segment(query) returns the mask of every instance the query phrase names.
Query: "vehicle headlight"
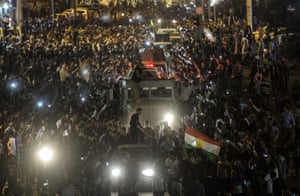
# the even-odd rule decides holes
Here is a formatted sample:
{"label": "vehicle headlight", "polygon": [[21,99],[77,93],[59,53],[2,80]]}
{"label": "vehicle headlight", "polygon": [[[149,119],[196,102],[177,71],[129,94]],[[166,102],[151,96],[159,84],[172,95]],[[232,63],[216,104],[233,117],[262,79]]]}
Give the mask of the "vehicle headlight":
{"label": "vehicle headlight", "polygon": [[38,155],[41,161],[42,160],[44,162],[50,162],[53,158],[54,154],[52,149],[48,147],[44,146],[46,147],[41,148],[38,153]]}
{"label": "vehicle headlight", "polygon": [[149,168],[142,170],[142,175],[149,177],[153,177],[154,175],[154,170]]}
{"label": "vehicle headlight", "polygon": [[114,167],[116,168],[112,168],[111,173],[112,176],[115,177],[119,177],[121,174],[121,169],[118,167]]}

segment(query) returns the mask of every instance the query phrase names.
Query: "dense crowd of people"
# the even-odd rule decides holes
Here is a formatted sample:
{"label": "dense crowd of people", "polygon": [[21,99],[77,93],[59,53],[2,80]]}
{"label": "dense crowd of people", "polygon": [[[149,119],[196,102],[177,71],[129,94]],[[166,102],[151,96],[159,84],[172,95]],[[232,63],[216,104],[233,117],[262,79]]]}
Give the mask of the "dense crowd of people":
{"label": "dense crowd of people", "polygon": [[[210,159],[199,149],[188,149],[184,147],[184,126],[179,130],[174,130],[166,124],[162,126],[141,123],[143,130],[138,138],[130,132],[129,125],[121,121],[125,111],[120,110],[120,103],[110,101],[107,95],[110,90],[119,89],[122,79],[127,79],[131,72],[141,65],[141,50],[149,47],[146,42],[153,42],[156,28],[150,21],[135,23],[108,23],[104,24],[100,21],[86,21],[62,19],[55,22],[47,18],[33,18],[29,21],[23,21],[22,34],[17,31],[12,31],[2,40],[1,57],[1,113],[1,156],[0,187],[4,189],[5,195],[33,195],[35,190],[33,186],[36,183],[41,195],[104,195],[108,193],[108,178],[105,171],[109,155],[117,145],[135,142],[144,143],[150,145],[159,158],[159,164],[165,176],[166,190],[172,196],[181,195],[178,190],[186,195],[198,195],[204,192],[208,195],[276,195],[299,193],[299,190],[287,190],[285,184],[291,169],[299,178],[300,153],[299,122],[299,110],[296,101],[289,97],[289,69],[280,55],[276,36],[256,38],[243,19],[232,17],[224,18],[224,26],[205,24],[201,28],[194,23],[194,18],[185,17],[176,24],[181,37],[168,50],[168,69],[163,78],[176,80],[181,89],[191,86],[197,87],[187,100],[180,100],[191,107],[190,113],[184,118],[193,128],[222,143],[221,153],[214,159]],[[52,144],[57,150],[55,161],[47,166],[41,164],[36,160],[34,152],[44,144]],[[245,80],[250,80],[249,85],[245,87]],[[8,188],[4,185],[8,181]]]}

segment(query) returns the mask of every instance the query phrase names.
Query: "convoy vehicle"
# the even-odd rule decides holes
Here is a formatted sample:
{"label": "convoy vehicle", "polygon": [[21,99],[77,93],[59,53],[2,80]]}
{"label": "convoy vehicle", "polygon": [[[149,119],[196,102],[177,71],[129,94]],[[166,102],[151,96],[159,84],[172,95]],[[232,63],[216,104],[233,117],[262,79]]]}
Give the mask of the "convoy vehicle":
{"label": "convoy vehicle", "polygon": [[156,33],[155,36],[155,40],[154,45],[159,46],[163,48],[165,48],[171,45],[175,42],[181,39],[181,38],[180,34],[176,28],[159,28]]}
{"label": "convoy vehicle", "polygon": [[153,69],[158,68],[162,68],[160,69],[164,72],[167,72],[168,68],[168,66],[164,50],[158,47],[154,46],[154,47],[149,49],[145,49],[141,56],[143,66],[150,69],[153,68]]}
{"label": "convoy vehicle", "polygon": [[127,80],[123,82],[124,103],[123,101],[124,107],[128,110],[126,111],[128,118],[134,113],[137,108],[142,108],[143,111],[140,117],[141,122],[149,121],[151,125],[160,125],[164,122],[168,122],[169,125],[175,127],[179,127],[179,116],[175,115],[180,111],[177,111],[176,94],[176,83],[172,80],[148,80],[137,83],[131,80]]}
{"label": "convoy vehicle", "polygon": [[180,34],[176,28],[160,28],[159,30],[158,28],[157,34],[167,34],[169,35],[169,39],[172,41],[177,40],[181,38],[180,35]]}
{"label": "convoy vehicle", "polygon": [[[140,116],[140,122],[144,124],[147,120],[151,126],[161,126],[167,123],[173,130],[177,130],[182,127],[182,116],[184,116],[184,110],[188,110],[186,108],[182,109],[182,103],[188,99],[191,93],[195,87],[191,86],[183,87],[178,85],[176,81],[172,79],[152,79],[144,80],[137,82],[130,79],[125,79],[127,80],[122,80],[122,83],[120,91],[121,95],[121,107],[123,110],[123,117],[124,124],[129,124],[130,116],[135,112],[137,108],[142,108],[143,110]],[[110,95],[112,101],[114,99],[114,95]]]}
{"label": "convoy vehicle", "polygon": [[110,189],[111,195],[132,195],[153,195],[156,188],[157,182],[161,179],[156,179],[161,177],[160,173],[157,172],[157,168],[155,158],[152,151],[150,147],[146,145],[129,144],[127,145],[122,145],[118,146],[112,154],[111,159],[109,163],[110,177]]}
{"label": "convoy vehicle", "polygon": [[89,15],[88,11],[89,12],[88,8],[80,7],[75,8],[77,9],[72,8],[64,10],[62,13],[59,13],[55,14],[55,16],[56,20],[62,17],[65,18],[71,18],[75,16],[75,12],[76,12],[76,16],[82,16],[84,20],[88,20],[89,16]]}
{"label": "convoy vehicle", "polygon": [[63,19],[63,20],[68,18],[68,14],[64,13],[59,13],[55,14],[55,20],[58,21],[61,19]]}
{"label": "convoy vehicle", "polygon": [[[181,101],[187,100],[187,99],[193,90],[194,86],[187,86],[183,87],[174,79],[170,77],[170,67],[168,64],[167,49],[153,45],[148,48],[147,47],[141,55],[141,63],[140,68],[142,73],[139,73],[139,81],[135,80],[135,69],[130,73],[126,79],[123,79],[120,91],[121,93],[119,97],[121,97],[122,101],[121,105],[125,119],[123,124],[129,124],[130,116],[135,112],[137,108],[142,108],[143,111],[140,117],[141,124],[147,121],[153,126],[159,126],[168,124],[172,129],[177,130],[182,127],[182,116]],[[178,31],[174,28],[162,28],[157,31],[160,34],[168,34],[173,33]],[[111,96],[112,101],[115,96]]]}

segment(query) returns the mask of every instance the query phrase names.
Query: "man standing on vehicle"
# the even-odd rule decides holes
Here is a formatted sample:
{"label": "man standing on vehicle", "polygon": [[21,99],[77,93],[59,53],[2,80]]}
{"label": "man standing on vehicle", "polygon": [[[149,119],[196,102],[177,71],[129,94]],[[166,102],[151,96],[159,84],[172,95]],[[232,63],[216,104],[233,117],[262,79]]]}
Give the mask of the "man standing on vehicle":
{"label": "man standing on vehicle", "polygon": [[132,143],[141,143],[141,142],[143,139],[143,127],[140,122],[139,118],[142,112],[142,108],[137,108],[135,113],[131,116],[130,122],[129,133],[130,134]]}

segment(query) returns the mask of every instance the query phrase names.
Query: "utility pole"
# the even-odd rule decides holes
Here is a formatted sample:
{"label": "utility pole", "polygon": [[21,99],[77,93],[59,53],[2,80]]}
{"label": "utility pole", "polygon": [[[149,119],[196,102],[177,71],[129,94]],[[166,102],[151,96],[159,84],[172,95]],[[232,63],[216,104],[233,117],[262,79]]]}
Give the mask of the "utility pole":
{"label": "utility pole", "polygon": [[204,0],[202,0],[201,4],[202,10],[202,24],[205,20],[205,16],[204,5]]}
{"label": "utility pole", "polygon": [[16,4],[17,8],[16,6],[17,10],[17,24],[20,25],[21,21],[22,23],[23,17],[22,9],[23,5],[22,0],[17,0]]}
{"label": "utility pole", "polygon": [[246,0],[246,5],[247,21],[247,25],[250,26],[251,30],[252,32],[253,30],[253,8],[252,4],[253,4],[252,0]]}
{"label": "utility pole", "polygon": [[74,5],[73,9],[74,7],[74,19],[77,20],[77,0],[73,0],[73,4],[74,2],[73,7]]}
{"label": "utility pole", "polygon": [[216,2],[213,7],[214,11],[214,24],[217,25],[217,13],[216,8],[217,10],[216,6]]}
{"label": "utility pole", "polygon": [[202,32],[203,16],[204,15],[203,8],[203,4],[200,6],[199,4],[197,8],[196,6],[196,22],[197,26],[196,31],[196,40],[200,42],[202,38]]}
{"label": "utility pole", "polygon": [[210,20],[211,11],[210,8],[211,10],[210,1],[208,4],[208,24]]}
{"label": "utility pole", "polygon": [[17,28],[19,35],[21,41],[22,39],[23,34],[22,32],[23,14],[22,9],[23,5],[22,0],[17,0],[16,3],[16,8],[17,12],[16,10],[17,17],[16,15],[17,22],[16,20],[17,24]]}

